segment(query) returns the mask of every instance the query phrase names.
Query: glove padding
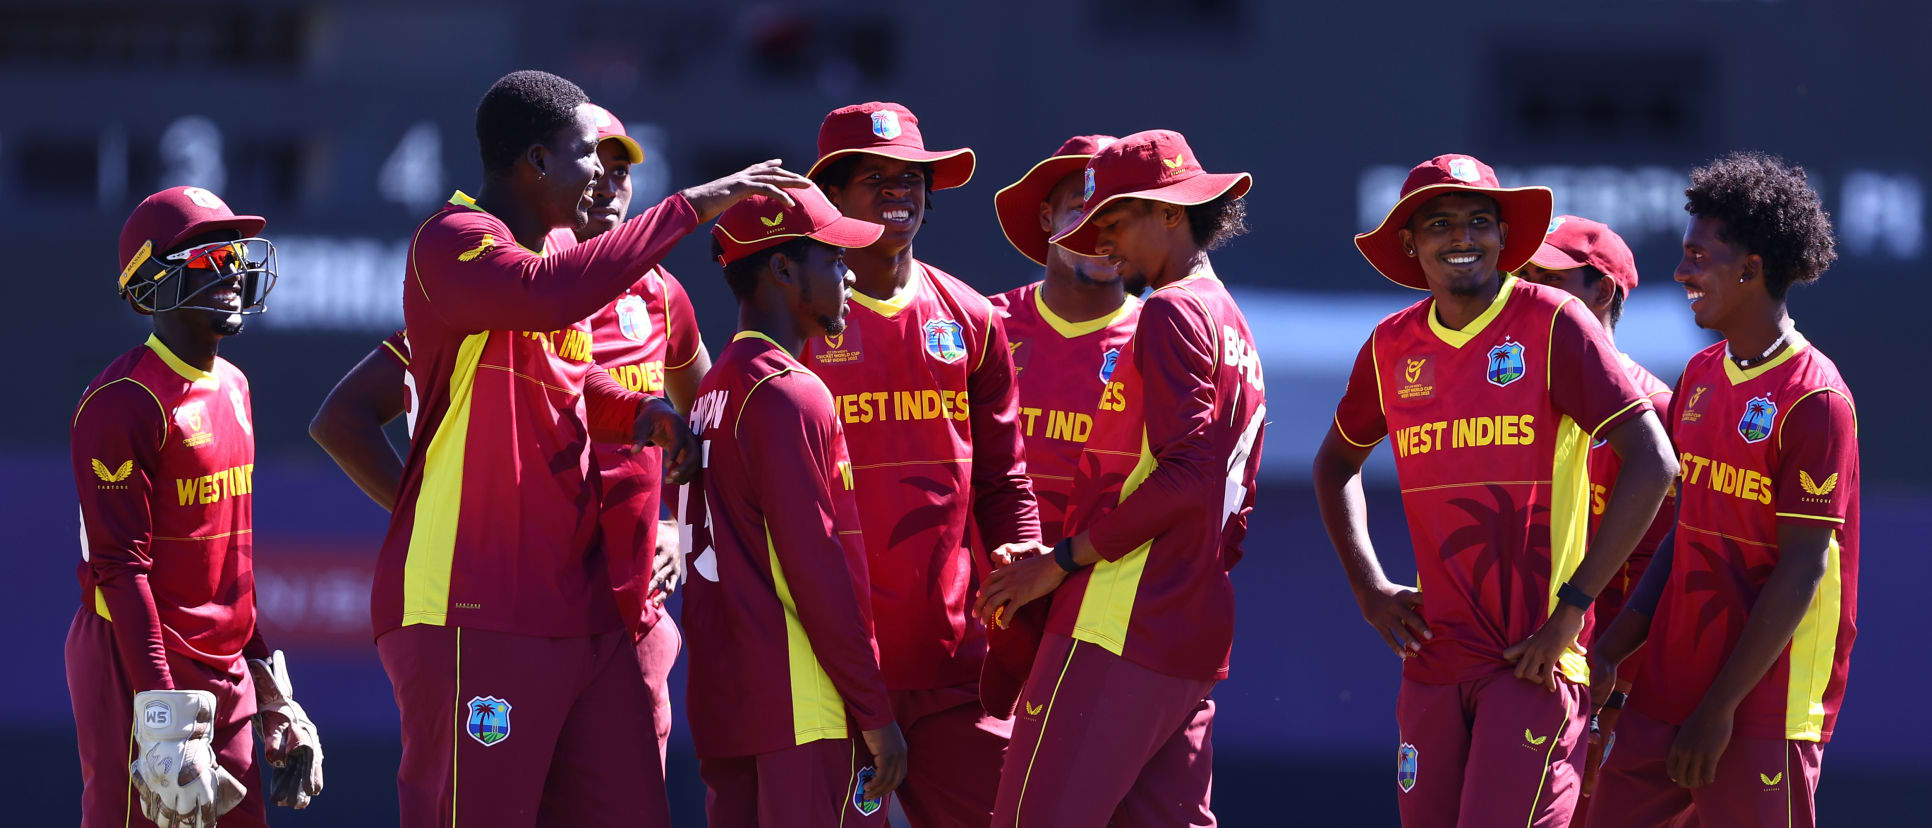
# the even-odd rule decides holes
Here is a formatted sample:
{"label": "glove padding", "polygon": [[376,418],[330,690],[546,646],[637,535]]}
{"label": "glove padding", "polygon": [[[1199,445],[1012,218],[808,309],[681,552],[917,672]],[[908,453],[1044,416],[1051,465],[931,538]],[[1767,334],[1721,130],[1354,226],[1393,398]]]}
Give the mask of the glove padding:
{"label": "glove padding", "polygon": [[296,809],[304,809],[323,790],[323,754],[316,728],[302,707],[295,701],[283,651],[275,650],[268,659],[249,659],[248,664],[254,682],[258,709],[253,721],[263,743],[268,763],[274,770],[269,788],[270,801]]}
{"label": "glove padding", "polygon": [[156,690],[137,693],[133,707],[136,758],[130,767],[131,781],[140,798],[142,815],[162,828],[213,828],[218,818],[239,804],[248,791],[216,760],[213,741],[216,702],[211,692],[200,690]]}

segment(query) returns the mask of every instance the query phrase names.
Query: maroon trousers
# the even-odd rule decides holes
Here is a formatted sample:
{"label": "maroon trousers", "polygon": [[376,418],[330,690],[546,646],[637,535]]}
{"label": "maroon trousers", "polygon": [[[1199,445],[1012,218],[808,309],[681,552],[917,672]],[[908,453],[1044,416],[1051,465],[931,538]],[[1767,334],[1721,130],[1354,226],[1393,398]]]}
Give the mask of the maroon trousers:
{"label": "maroon trousers", "polygon": [[[129,770],[133,757],[132,725],[134,689],[121,663],[111,624],[89,607],[82,607],[71,624],[65,647],[67,679],[75,718],[83,783],[81,825],[85,828],[109,826],[153,827],[153,823],[141,815],[137,794],[133,792]],[[267,825],[262,776],[258,767],[251,718],[257,708],[253,684],[242,659],[236,658],[235,671],[225,671],[169,652],[167,662],[177,690],[208,690],[216,699],[216,728],[213,741],[218,763],[248,789],[242,803],[219,819],[223,828],[244,828]]]}
{"label": "maroon trousers", "polygon": [[454,627],[415,625],[386,632],[376,644],[401,714],[403,755],[397,781],[404,828],[526,826],[636,826],[656,828],[670,824],[661,767],[654,752],[656,728],[634,641],[626,629],[577,638],[541,638]]}
{"label": "maroon trousers", "polygon": [[1715,783],[1693,789],[1684,788],[1667,778],[1666,759],[1679,728],[1625,708],[1620,719],[1615,747],[1605,759],[1590,805],[1589,823],[1599,828],[1695,825],[1710,828],[1757,826],[1784,828],[1810,828],[1815,825],[1815,795],[1821,774],[1822,744],[1810,741],[1733,737],[1719,759]]}
{"label": "maroon trousers", "polygon": [[1213,701],[1207,697],[1216,682],[1177,678],[1146,669],[1089,642],[1052,634],[1045,635],[1022,697],[1004,767],[992,826],[1042,828],[1214,826],[1216,822],[1211,810]]}
{"label": "maroon trousers", "polygon": [[1586,751],[1586,689],[1560,678],[1557,693],[1505,671],[1446,686],[1403,680],[1398,698],[1399,748],[1397,758],[1398,807],[1403,828],[1479,828],[1483,826],[1549,828],[1567,826],[1579,800],[1582,764]]}
{"label": "maroon trousers", "polygon": [[783,750],[752,756],[700,759],[700,774],[707,788],[706,811],[710,828],[884,828],[888,823],[889,795],[875,802],[864,801],[860,770],[871,764],[869,753],[859,739],[820,739]]}

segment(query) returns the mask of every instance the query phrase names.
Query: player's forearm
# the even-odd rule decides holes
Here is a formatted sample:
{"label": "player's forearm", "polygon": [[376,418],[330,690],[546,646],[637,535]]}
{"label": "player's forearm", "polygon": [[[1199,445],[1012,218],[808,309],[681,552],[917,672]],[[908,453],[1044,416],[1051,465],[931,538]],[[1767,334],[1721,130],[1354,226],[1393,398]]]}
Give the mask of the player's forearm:
{"label": "player's forearm", "polygon": [[1809,532],[1780,525],[1780,558],[1750,609],[1744,631],[1732,653],[1706,693],[1702,705],[1714,705],[1718,710],[1732,711],[1775,663],[1786,648],[1811,604],[1828,565],[1829,529]]}
{"label": "player's forearm", "polygon": [[243,656],[248,659],[268,659],[272,654],[272,649],[266,644],[259,621],[259,610],[258,612],[258,621],[253,632],[243,648]]}
{"label": "player's forearm", "polygon": [[107,607],[120,660],[134,691],[174,689],[163,640],[162,626],[146,573],[130,573],[99,580],[98,585],[102,603]]}
{"label": "player's forearm", "polygon": [[403,461],[373,418],[350,418],[334,410],[325,402],[324,408],[318,412],[309,429],[310,436],[337,464],[354,483],[379,506],[392,511],[404,472]]}
{"label": "player's forearm", "polygon": [[701,343],[692,360],[683,366],[666,371],[665,388],[666,396],[680,415],[688,416],[704,376],[710,370],[711,360],[707,351]]}
{"label": "player's forearm", "polygon": [[993,549],[1004,544],[1040,540],[1040,531],[1037,501],[1029,479],[1024,473],[1015,471],[990,482],[975,482],[974,519],[987,549]]}
{"label": "player's forearm", "polygon": [[[1336,552],[1352,590],[1358,598],[1389,583],[1372,546],[1366,518],[1366,500],[1360,474],[1360,460],[1341,454],[1337,432],[1333,428],[1316,457],[1313,472],[1313,485],[1319,512],[1326,532]],[[1364,458],[1367,450],[1359,450]]]}
{"label": "player's forearm", "polygon": [[1568,579],[1572,585],[1592,597],[1598,595],[1623,566],[1632,551],[1654,523],[1672,480],[1677,475],[1677,463],[1654,415],[1646,413],[1639,418],[1625,422],[1610,436],[1612,445],[1621,456],[1622,466],[1609,496],[1596,534],[1588,541],[1583,559]]}
{"label": "player's forearm", "polygon": [[593,441],[630,444],[635,438],[637,418],[651,396],[623,389],[602,367],[593,367],[586,379],[584,393],[588,431]]}

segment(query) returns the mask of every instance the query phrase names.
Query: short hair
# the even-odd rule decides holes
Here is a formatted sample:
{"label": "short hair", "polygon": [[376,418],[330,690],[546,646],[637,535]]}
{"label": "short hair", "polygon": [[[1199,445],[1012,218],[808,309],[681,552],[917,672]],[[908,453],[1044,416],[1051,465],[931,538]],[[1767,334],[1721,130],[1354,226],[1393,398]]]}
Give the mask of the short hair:
{"label": "short hair", "polygon": [[532,69],[509,73],[494,83],[477,106],[475,128],[484,169],[488,174],[508,171],[529,146],[547,142],[561,129],[573,122],[578,105],[588,102],[586,94],[574,82],[550,73]]}
{"label": "short hair", "polygon": [[1242,197],[1226,193],[1206,203],[1185,207],[1192,238],[1197,247],[1203,250],[1213,250],[1221,248],[1233,239],[1247,233],[1245,201]]}
{"label": "short hair", "polygon": [[[767,266],[772,256],[781,254],[795,261],[802,260],[807,250],[814,246],[828,246],[807,236],[798,236],[768,248],[762,249],[722,266],[727,284],[736,300],[740,302],[748,300],[755,294],[758,279]],[[724,254],[722,243],[714,236],[712,240],[711,252],[714,261],[721,259]]]}
{"label": "short hair", "polygon": [[[1613,296],[1608,309],[1609,315],[1609,327],[1614,329],[1621,317],[1623,310],[1625,298],[1625,289],[1620,285],[1615,285],[1613,289]],[[1582,284],[1585,289],[1592,289],[1606,276],[1603,272],[1594,266],[1585,264],[1578,267],[1582,280]]]}
{"label": "short hair", "polygon": [[[849,153],[832,160],[812,178],[814,184],[823,192],[829,193],[831,186],[844,187],[848,182],[854,169],[866,153]],[[919,162],[917,166],[924,177],[925,211],[929,212],[934,208],[933,191],[933,172],[931,163]]]}
{"label": "short hair", "polygon": [[1783,299],[1791,285],[1814,283],[1837,258],[1830,218],[1802,167],[1786,163],[1781,157],[1753,151],[1730,153],[1692,171],[1685,209],[1693,216],[1719,220],[1718,237],[1762,258],[1767,290],[1774,299]]}

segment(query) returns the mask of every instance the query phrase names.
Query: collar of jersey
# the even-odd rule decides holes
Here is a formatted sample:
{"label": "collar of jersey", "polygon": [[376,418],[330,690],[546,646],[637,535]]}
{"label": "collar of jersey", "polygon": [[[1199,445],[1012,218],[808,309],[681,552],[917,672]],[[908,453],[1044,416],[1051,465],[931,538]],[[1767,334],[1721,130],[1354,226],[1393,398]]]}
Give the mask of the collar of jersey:
{"label": "collar of jersey", "polygon": [[736,342],[743,339],[753,338],[765,341],[774,347],[782,351],[788,350],[781,346],[769,336],[761,332],[753,330],[746,330],[738,332],[734,335],[731,341]]}
{"label": "collar of jersey", "polygon": [[1766,362],[1747,369],[1739,368],[1733,360],[1728,358],[1721,358],[1729,382],[1735,386],[1754,379],[1786,362],[1808,348],[1808,341],[1797,331],[1793,330],[1790,340],[1781,354]]}
{"label": "collar of jersey", "polygon": [[1463,330],[1450,329],[1439,321],[1433,299],[1427,312],[1428,325],[1438,338],[1451,346],[1459,349],[1484,331],[1491,322],[1499,316],[1513,291],[1516,280],[1515,275],[1505,274],[1496,296],[1485,310]]}
{"label": "collar of jersey", "polygon": [[913,276],[904,287],[888,299],[877,299],[854,289],[850,294],[851,300],[886,318],[894,317],[908,306],[918,294],[926,278],[924,265],[916,261]]}
{"label": "collar of jersey", "polygon": [[1164,290],[1183,286],[1199,278],[1219,279],[1210,262],[1191,272],[1187,276],[1154,289],[1150,294]]}
{"label": "collar of jersey", "polygon": [[[447,203],[479,212],[496,217],[476,204],[474,199],[462,191],[457,189]],[[540,256],[547,256],[548,238],[546,233],[544,249],[529,251]],[[510,240],[520,246],[524,246],[517,242],[512,235]]]}
{"label": "collar of jersey", "polygon": [[188,364],[179,358],[155,335],[151,334],[145,344],[152,350],[175,372],[192,383],[198,384],[204,382],[219,383],[214,374],[203,371]]}
{"label": "collar of jersey", "polygon": [[1043,320],[1064,338],[1073,339],[1107,328],[1131,313],[1138,302],[1137,298],[1131,295],[1125,296],[1120,307],[1110,314],[1082,322],[1070,322],[1055,314],[1043,300],[1044,282],[1033,290],[1034,303],[1037,311]]}

